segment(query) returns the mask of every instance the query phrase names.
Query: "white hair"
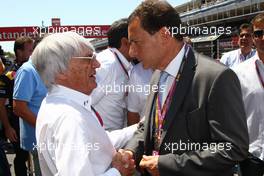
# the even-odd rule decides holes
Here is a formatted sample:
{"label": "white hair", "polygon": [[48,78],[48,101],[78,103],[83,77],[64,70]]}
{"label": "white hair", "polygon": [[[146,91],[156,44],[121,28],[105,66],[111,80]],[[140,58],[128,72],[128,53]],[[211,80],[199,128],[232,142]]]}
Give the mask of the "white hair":
{"label": "white hair", "polygon": [[86,39],[74,32],[66,32],[64,33],[60,33],[52,34],[44,38],[37,46],[34,50],[31,57],[33,65],[35,66],[41,77],[48,89],[55,84],[55,78],[58,73],[62,73],[64,71],[68,68],[69,61],[72,57],[81,56],[81,53],[87,50],[94,51],[94,49],[90,42]]}

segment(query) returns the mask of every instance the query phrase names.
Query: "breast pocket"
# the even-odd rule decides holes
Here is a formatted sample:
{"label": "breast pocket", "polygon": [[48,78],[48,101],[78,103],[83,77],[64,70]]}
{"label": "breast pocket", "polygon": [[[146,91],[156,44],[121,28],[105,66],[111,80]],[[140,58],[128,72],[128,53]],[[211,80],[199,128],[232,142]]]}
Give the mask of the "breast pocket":
{"label": "breast pocket", "polygon": [[186,118],[187,124],[187,128],[189,136],[193,141],[200,142],[204,141],[208,136],[209,135],[208,128],[208,124],[206,116],[205,109],[203,108],[199,108],[192,110],[193,111],[187,113]]}

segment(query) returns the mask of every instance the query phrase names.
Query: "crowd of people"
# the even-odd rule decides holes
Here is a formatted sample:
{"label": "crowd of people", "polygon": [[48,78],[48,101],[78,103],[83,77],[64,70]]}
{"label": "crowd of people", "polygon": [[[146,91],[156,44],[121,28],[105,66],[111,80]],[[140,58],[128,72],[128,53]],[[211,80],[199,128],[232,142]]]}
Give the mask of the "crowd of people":
{"label": "crowd of people", "polygon": [[[189,43],[179,34],[171,34],[167,28],[180,27],[181,21],[178,13],[167,1],[145,0],[128,17],[115,21],[108,32],[108,48],[97,54],[89,41],[76,33],[70,32],[51,34],[35,41],[27,37],[21,37],[15,40],[14,49],[16,59],[10,67],[0,61],[0,120],[4,127],[5,135],[12,144],[15,152],[14,169],[17,176],[26,176],[32,167],[36,176],[51,176],[55,175],[68,176],[104,175],[109,176],[149,175],[156,176],[184,175],[189,176],[231,176],[235,174],[242,176],[263,176],[264,170],[264,14],[259,14],[248,24],[242,24],[239,29],[239,49],[227,53],[221,58],[220,63],[194,51]],[[9,165],[2,146],[4,142],[0,139],[0,175],[11,176]]]}

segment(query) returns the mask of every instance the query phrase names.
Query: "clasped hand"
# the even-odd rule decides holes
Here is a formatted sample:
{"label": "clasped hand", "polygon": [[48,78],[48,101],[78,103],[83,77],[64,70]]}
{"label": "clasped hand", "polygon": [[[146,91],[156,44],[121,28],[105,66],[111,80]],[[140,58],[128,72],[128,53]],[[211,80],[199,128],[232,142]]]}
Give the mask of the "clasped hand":
{"label": "clasped hand", "polygon": [[[116,154],[113,159],[112,164],[112,166],[119,170],[120,173],[125,176],[130,176],[134,174],[135,170],[135,163],[134,159],[133,152],[126,150],[120,149]],[[143,155],[142,160],[141,160],[139,165],[142,170],[145,169],[153,176],[159,176],[158,165],[158,155],[156,156],[149,156]]]}
{"label": "clasped hand", "polygon": [[135,162],[133,158],[133,153],[130,151],[125,150],[121,149],[115,154],[115,155],[112,161],[112,167],[116,168],[120,172],[122,176],[132,176],[134,174],[135,170]]}

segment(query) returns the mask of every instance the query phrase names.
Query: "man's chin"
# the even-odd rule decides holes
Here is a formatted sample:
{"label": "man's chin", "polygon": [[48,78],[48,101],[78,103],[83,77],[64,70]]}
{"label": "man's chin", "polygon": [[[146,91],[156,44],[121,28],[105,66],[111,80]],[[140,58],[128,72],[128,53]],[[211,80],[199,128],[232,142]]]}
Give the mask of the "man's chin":
{"label": "man's chin", "polygon": [[89,87],[88,93],[89,91],[90,93],[91,94],[94,90],[95,89],[97,88],[97,83],[94,81],[92,84],[91,81],[88,87]]}
{"label": "man's chin", "polygon": [[142,65],[144,69],[149,69],[150,67],[150,65],[144,64],[142,61]]}
{"label": "man's chin", "polygon": [[95,81],[94,84],[92,85],[92,89],[93,91],[96,87],[97,89],[97,83]]}

